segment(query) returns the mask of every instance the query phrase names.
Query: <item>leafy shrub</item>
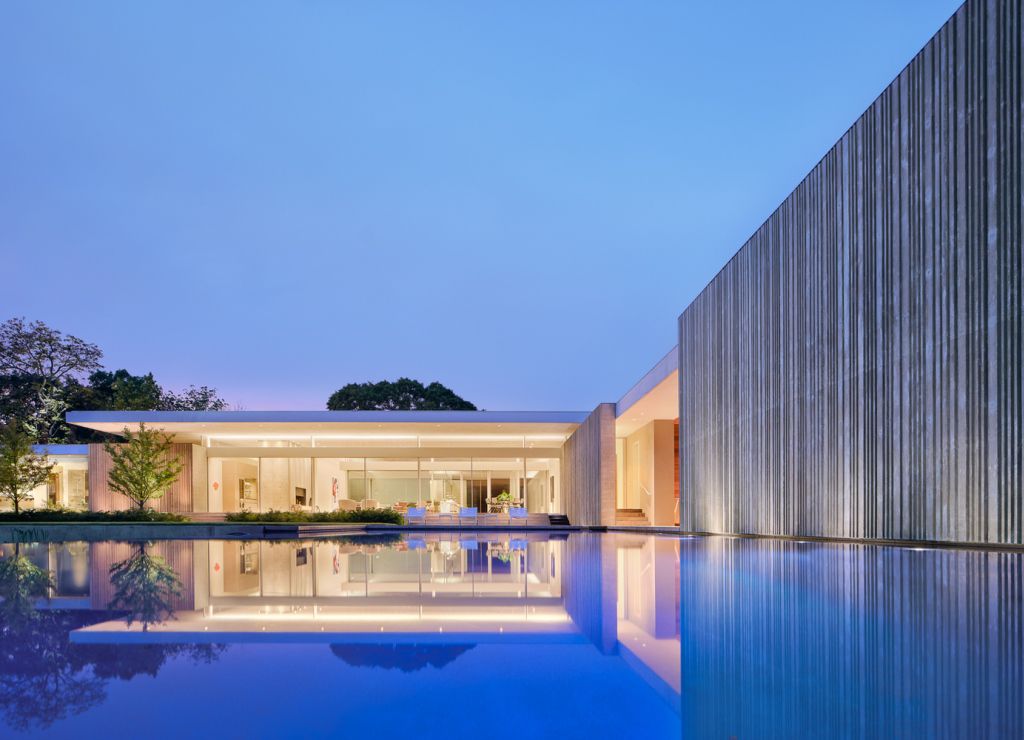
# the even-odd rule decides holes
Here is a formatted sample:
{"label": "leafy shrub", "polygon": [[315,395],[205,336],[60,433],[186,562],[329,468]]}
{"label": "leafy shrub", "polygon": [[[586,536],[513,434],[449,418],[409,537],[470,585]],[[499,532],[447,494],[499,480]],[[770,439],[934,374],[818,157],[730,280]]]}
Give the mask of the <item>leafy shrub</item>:
{"label": "leafy shrub", "polygon": [[402,524],[404,520],[401,514],[390,509],[367,509],[352,511],[310,512],[275,511],[261,512],[238,512],[226,514],[226,520],[231,522],[246,523],[377,523]]}
{"label": "leafy shrub", "polygon": [[121,522],[126,523],[136,522],[140,523],[163,522],[181,523],[189,521],[187,517],[179,514],[159,512],[148,509],[135,509],[109,512],[79,511],[63,509],[35,509],[31,510],[23,510],[17,514],[13,512],[0,512],[0,522],[22,523],[26,522],[57,523]]}

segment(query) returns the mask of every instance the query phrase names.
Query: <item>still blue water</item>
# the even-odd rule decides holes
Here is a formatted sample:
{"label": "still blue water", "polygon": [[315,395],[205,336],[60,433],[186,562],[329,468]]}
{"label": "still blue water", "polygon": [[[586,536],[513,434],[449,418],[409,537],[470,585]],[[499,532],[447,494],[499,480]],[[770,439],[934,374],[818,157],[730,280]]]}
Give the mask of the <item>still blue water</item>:
{"label": "still blue water", "polygon": [[935,550],[718,538],[684,538],[582,533],[569,536],[431,533],[423,536],[370,536],[294,541],[205,541],[28,543],[0,545],[0,737],[313,737],[329,736],[639,738],[680,737],[1019,737],[1024,731],[1024,554],[1003,552]]}

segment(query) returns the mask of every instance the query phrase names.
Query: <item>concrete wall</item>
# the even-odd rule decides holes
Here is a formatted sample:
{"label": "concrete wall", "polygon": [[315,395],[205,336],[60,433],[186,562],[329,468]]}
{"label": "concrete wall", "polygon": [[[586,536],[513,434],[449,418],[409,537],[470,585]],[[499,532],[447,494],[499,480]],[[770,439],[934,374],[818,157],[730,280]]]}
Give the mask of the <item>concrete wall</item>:
{"label": "concrete wall", "polygon": [[615,519],[616,475],[615,434],[615,404],[606,403],[598,406],[569,438],[563,447],[562,468],[562,493],[565,503],[566,513],[571,523],[579,525],[614,525]]}
{"label": "concrete wall", "polygon": [[1021,0],[969,0],[923,49],[679,318],[681,528],[696,531],[1022,544],[1024,417],[1024,222]]}

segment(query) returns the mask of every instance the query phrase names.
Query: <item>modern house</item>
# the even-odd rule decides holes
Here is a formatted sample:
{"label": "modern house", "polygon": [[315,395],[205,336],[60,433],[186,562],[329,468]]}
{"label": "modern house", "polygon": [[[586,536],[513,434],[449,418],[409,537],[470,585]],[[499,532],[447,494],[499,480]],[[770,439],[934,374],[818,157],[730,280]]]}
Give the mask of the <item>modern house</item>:
{"label": "modern house", "polygon": [[[187,472],[160,506],[186,512],[352,506],[351,502],[465,504],[487,511],[499,500],[524,506],[535,516],[565,513],[574,525],[676,524],[686,531],[779,536],[1024,545],[1024,82],[1022,0],[967,0],[678,317],[678,345],[623,397],[588,412],[415,412],[377,413],[283,412],[155,413],[77,412],[67,415],[71,424],[114,433],[143,422],[173,434]],[[82,505],[82,465],[88,468],[88,506],[101,510],[124,506],[106,487],[106,458],[101,447],[50,451],[63,462],[50,487],[37,493],[37,504]]]}
{"label": "modern house", "polygon": [[[115,435],[141,425],[162,430],[173,438],[173,452],[184,464],[178,480],[154,508],[184,513],[226,513],[242,511],[330,511],[353,508],[426,506],[433,515],[456,514],[460,507],[476,507],[480,513],[507,513],[510,507],[527,508],[532,524],[548,523],[550,514],[568,514],[571,523],[593,525],[622,523],[672,525],[678,524],[677,445],[678,440],[676,351],[671,352],[617,404],[604,404],[594,412],[409,411],[275,411],[159,412],[71,411],[66,418],[73,425]],[[50,447],[47,452],[57,463],[49,483],[33,493],[33,505],[113,510],[129,507],[130,501],[108,487],[109,458],[102,444]]]}

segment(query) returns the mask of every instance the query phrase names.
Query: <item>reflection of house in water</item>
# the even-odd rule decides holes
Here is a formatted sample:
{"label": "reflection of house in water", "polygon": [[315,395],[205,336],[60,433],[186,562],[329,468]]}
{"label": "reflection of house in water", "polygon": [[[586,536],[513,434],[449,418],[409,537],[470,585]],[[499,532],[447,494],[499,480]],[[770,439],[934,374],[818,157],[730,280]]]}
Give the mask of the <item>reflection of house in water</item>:
{"label": "reflection of house in water", "polygon": [[[80,644],[287,642],[324,642],[346,663],[414,670],[429,664],[439,668],[480,643],[591,643],[606,655],[621,655],[629,666],[679,706],[678,540],[671,538],[601,536],[581,533],[556,539],[542,533],[471,535],[438,532],[404,538],[364,536],[334,540],[158,542],[147,546],[149,553],[170,564],[180,577],[180,594],[173,599],[174,618],[142,628],[111,612],[107,620],[73,631],[71,641]],[[51,568],[63,568],[65,583],[76,573],[81,607],[105,610],[114,594],[109,575],[111,566],[131,556],[138,544],[106,543],[33,545],[37,557]]]}
{"label": "reflection of house in water", "polygon": [[82,542],[71,543],[40,543],[20,544],[6,543],[0,544],[0,557],[13,557],[15,553],[26,558],[34,565],[51,574],[52,583],[46,604],[49,608],[74,609],[91,609],[90,593],[89,550],[92,545]]}

